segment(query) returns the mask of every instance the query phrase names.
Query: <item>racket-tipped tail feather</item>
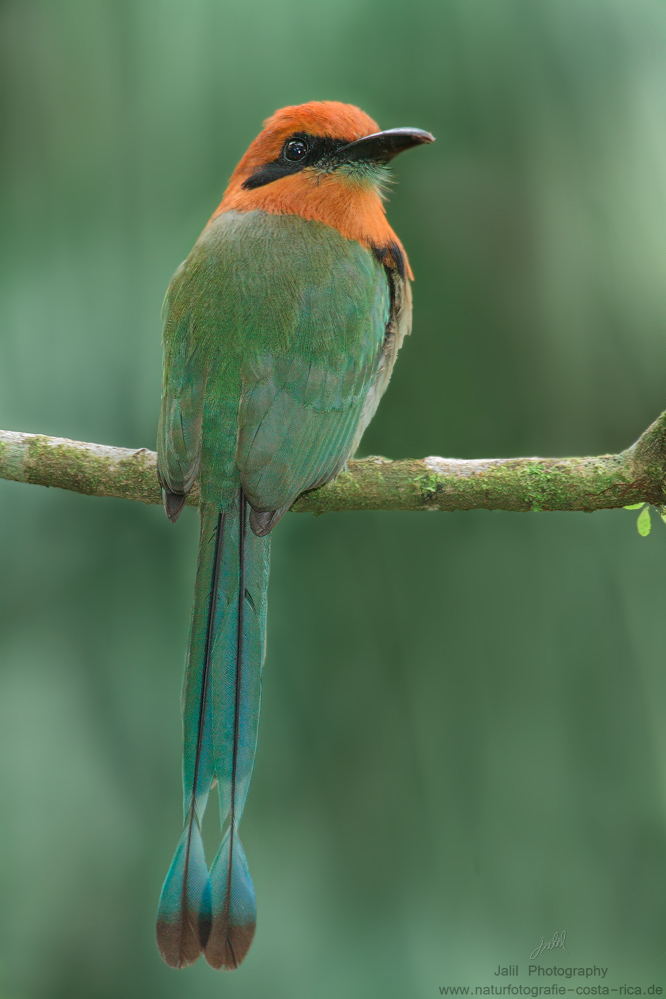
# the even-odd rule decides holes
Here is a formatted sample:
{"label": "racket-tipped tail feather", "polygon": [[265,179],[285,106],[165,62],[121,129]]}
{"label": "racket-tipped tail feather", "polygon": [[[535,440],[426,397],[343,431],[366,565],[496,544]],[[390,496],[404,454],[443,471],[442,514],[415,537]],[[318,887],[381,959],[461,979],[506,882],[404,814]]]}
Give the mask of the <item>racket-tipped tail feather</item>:
{"label": "racket-tipped tail feather", "polygon": [[233,970],[238,967],[245,957],[253,941],[256,925],[256,904],[254,890],[245,854],[236,830],[229,828],[225,835],[210,872],[211,898],[211,929],[204,952],[205,960],[216,969]]}
{"label": "racket-tipped tail feather", "polygon": [[200,831],[195,820],[186,825],[162,889],[158,910],[156,929],[157,946],[165,962],[171,967],[182,968],[195,962],[207,944],[211,926],[211,886]]}

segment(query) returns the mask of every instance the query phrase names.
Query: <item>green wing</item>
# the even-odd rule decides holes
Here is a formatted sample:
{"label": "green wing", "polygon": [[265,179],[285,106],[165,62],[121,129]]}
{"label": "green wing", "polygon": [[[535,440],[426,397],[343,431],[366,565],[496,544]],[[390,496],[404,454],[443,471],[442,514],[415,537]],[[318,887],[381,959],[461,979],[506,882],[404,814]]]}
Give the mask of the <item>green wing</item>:
{"label": "green wing", "polygon": [[349,457],[381,350],[381,341],[378,336],[376,348],[360,358],[343,359],[326,367],[299,354],[290,359],[261,356],[243,367],[243,392],[239,413],[239,431],[236,457],[244,490],[254,510],[283,513],[300,493],[328,481],[341,469]]}
{"label": "green wing", "polygon": [[184,498],[191,489],[199,471],[205,380],[205,366],[201,364],[195,332],[196,300],[191,300],[191,268],[189,259],[178,268],[169,286],[163,307],[164,325],[164,357],[162,402],[158,430],[158,471],[161,484],[165,491],[165,503],[170,519],[176,519],[184,502]]}
{"label": "green wing", "polygon": [[[227,508],[240,482],[254,511],[253,526],[260,534],[269,529],[300,493],[332,478],[346,463],[387,384],[399,344],[408,327],[403,317],[396,327],[396,286],[370,251],[327,226],[292,216],[229,212],[211,223],[174,279],[167,297],[165,331],[165,378],[158,450],[161,480],[174,494],[188,491],[198,471],[203,498]],[[399,285],[400,302],[405,303],[404,285]]]}

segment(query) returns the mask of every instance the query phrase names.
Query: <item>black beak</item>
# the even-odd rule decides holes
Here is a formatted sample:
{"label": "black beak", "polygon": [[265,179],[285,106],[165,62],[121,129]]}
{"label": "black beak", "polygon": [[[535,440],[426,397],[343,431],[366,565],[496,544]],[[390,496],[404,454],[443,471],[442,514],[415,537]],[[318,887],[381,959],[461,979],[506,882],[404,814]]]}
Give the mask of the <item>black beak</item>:
{"label": "black beak", "polygon": [[428,132],[419,129],[407,128],[396,128],[367,136],[339,148],[336,152],[336,156],[344,162],[364,161],[386,163],[401,152],[418,145],[435,141],[434,137]]}

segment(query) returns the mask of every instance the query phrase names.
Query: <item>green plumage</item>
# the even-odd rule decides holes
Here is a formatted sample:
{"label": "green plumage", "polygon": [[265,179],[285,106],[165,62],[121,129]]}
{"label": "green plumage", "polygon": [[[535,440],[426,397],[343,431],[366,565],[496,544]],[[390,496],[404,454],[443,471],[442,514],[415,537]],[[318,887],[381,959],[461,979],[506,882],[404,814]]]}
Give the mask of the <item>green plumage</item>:
{"label": "green plumage", "polygon": [[[223,214],[210,223],[172,281],[165,302],[163,398],[158,440],[160,477],[175,520],[182,497],[199,477],[202,521],[199,560],[184,698],[184,833],[163,890],[158,919],[158,945],[168,963],[178,966],[194,961],[201,951],[215,967],[234,967],[242,960],[254,933],[254,893],[237,831],[252,771],[259,709],[269,551],[268,532],[301,492],[332,479],[351,455],[385,388],[410,316],[408,287],[369,250],[320,223],[257,212]],[[222,822],[227,831],[209,878],[200,845],[199,826],[213,780],[218,779]]]}
{"label": "green plumage", "polygon": [[166,299],[164,393],[158,445],[161,476],[172,491],[183,492],[190,488],[200,463],[201,498],[224,506],[231,502],[241,478],[248,500],[258,510],[287,508],[302,491],[333,476],[346,460],[360,423],[363,404],[378,372],[390,309],[389,287],[384,270],[370,251],[327,226],[292,216],[229,212],[218,217],[206,229],[173,280]]}

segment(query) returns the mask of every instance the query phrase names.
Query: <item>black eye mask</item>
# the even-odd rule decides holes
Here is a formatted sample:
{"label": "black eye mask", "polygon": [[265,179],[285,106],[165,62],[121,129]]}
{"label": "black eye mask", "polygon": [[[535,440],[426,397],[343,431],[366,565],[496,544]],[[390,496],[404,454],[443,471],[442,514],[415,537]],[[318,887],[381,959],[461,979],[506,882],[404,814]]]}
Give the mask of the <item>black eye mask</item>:
{"label": "black eye mask", "polygon": [[281,178],[302,171],[305,167],[320,166],[332,169],[341,164],[335,161],[335,152],[348,144],[347,140],[321,136],[313,136],[303,132],[299,132],[292,135],[287,139],[279,156],[274,160],[261,167],[242,184],[243,188],[250,190],[263,186]]}

